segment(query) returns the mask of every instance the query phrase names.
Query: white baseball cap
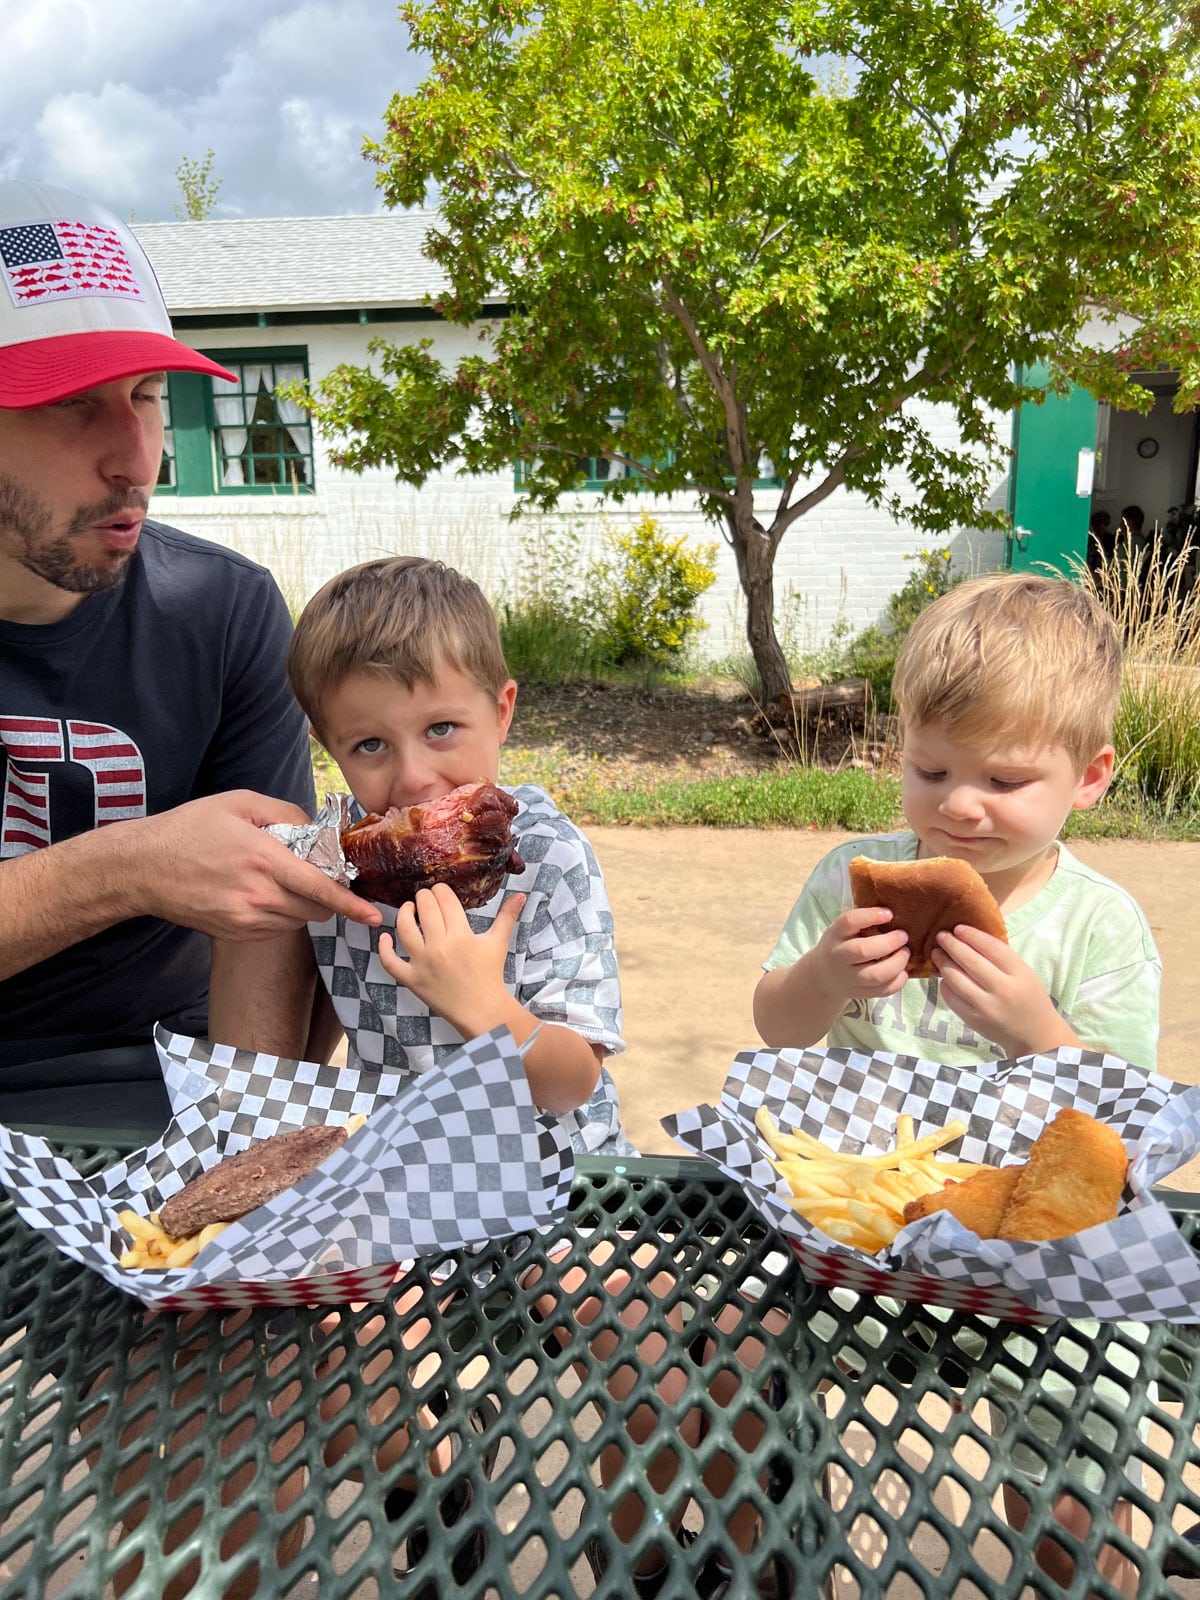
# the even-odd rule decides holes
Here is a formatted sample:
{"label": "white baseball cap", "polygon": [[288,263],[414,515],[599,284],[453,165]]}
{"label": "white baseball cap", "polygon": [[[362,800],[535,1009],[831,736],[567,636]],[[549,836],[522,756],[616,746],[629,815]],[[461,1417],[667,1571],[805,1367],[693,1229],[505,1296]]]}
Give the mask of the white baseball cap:
{"label": "white baseball cap", "polygon": [[159,371],[189,371],[230,379],[234,375],[173,337],[168,313],[150,261],[129,226],[104,209],[68,191],[28,181],[0,181],[0,408],[23,408],[48,404],[107,382]]}

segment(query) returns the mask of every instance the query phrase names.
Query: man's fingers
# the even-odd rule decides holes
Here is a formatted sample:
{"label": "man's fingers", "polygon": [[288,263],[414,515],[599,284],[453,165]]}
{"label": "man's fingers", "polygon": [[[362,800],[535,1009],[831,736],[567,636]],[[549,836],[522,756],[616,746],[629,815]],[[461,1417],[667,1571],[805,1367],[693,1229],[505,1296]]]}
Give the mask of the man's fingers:
{"label": "man's fingers", "polygon": [[198,807],[212,807],[249,822],[259,828],[277,824],[305,824],[313,820],[302,808],[292,803],[250,790],[234,790],[220,795],[210,796],[191,803]]}
{"label": "man's fingers", "polygon": [[324,920],[331,911],[344,916],[349,920],[368,926],[377,926],[382,920],[381,912],[375,905],[329,877],[319,869],[292,856],[281,844],[289,865],[286,877],[281,874],[281,884],[290,894],[307,903],[304,921]]}
{"label": "man's fingers", "polygon": [[528,897],[523,893],[516,893],[507,897],[502,904],[493,923],[493,931],[501,928],[503,941],[506,945],[512,930],[518,920]]}

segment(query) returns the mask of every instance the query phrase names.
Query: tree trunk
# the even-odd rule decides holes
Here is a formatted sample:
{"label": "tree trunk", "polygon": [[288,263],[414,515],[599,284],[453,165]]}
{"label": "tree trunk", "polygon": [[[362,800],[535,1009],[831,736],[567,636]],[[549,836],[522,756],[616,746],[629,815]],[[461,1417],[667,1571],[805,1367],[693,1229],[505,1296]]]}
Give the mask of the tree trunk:
{"label": "tree trunk", "polygon": [[787,663],[775,632],[773,567],[776,545],[767,533],[754,524],[752,515],[746,519],[738,515],[738,507],[728,517],[740,583],[747,602],[747,637],[758,674],[760,694],[765,705],[790,692],[791,678]]}

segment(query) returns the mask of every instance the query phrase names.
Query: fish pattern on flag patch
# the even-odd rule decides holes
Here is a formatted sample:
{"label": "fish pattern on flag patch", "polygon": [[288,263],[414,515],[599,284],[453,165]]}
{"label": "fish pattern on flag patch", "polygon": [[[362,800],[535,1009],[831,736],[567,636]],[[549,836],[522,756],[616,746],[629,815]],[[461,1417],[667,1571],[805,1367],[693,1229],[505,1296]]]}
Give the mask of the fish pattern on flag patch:
{"label": "fish pattern on flag patch", "polygon": [[15,307],[43,305],[50,300],[96,296],[135,299],[145,298],[121,238],[115,230],[95,223],[62,220],[23,224],[0,229],[0,271]]}

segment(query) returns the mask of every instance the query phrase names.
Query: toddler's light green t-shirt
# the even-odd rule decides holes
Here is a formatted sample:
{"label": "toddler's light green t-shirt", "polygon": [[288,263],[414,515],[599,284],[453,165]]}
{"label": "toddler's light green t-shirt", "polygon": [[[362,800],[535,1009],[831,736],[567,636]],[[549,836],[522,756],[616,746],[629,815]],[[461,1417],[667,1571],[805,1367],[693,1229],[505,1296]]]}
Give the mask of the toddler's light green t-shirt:
{"label": "toddler's light green t-shirt", "polygon": [[[1010,945],[1038,976],[1058,1010],[1087,1047],[1110,1052],[1147,1070],[1156,1068],[1161,963],[1143,912],[1127,892],[1077,859],[1060,843],[1055,872],[1034,898],[1005,918]],[[939,979],[911,980],[893,997],[850,1001],[828,1032],[829,1046],[909,1054],[947,1065],[967,1066],[1004,1057],[1003,1051],[971,1030],[939,999]],[[916,860],[918,838],[907,831],[852,840],[827,854],[809,877],[764,968],[786,968],[812,948],[833,920],[852,904],[847,863],[858,854],[882,861]]]}

